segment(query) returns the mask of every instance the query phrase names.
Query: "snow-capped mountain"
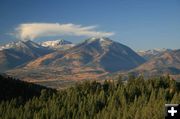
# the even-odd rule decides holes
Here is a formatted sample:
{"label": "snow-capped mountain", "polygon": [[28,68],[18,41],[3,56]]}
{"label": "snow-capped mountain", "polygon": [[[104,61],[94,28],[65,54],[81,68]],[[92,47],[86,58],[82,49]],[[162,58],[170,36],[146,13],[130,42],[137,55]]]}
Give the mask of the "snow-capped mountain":
{"label": "snow-capped mountain", "polygon": [[[117,42],[113,41],[108,38],[90,38],[78,44],[67,51],[63,52],[63,54],[58,52],[51,53],[51,56],[53,56],[53,60],[50,60],[50,56],[48,56],[48,63],[52,66],[61,66],[59,67],[65,66],[72,67],[72,66],[76,67],[76,64],[78,67],[85,66],[99,66],[107,71],[112,72],[118,71],[121,70],[127,70],[135,67],[143,63],[144,63],[144,59],[134,52],[133,50],[126,46]],[[34,61],[44,65],[44,62],[46,62],[45,66],[47,63],[46,59],[47,55],[45,56],[40,58]],[[33,63],[33,64],[37,64],[38,63]],[[28,66],[32,66],[32,64],[31,65]],[[40,59],[42,58],[43,60]],[[41,61],[42,63],[39,62]]]}
{"label": "snow-capped mountain", "polygon": [[8,49],[19,46],[21,44],[22,44],[23,41],[15,41],[13,42],[8,43],[4,45],[2,45],[0,46],[0,50]]}
{"label": "snow-capped mountain", "polygon": [[36,43],[32,41],[19,41],[15,42],[9,43],[3,46],[1,46],[0,55],[0,71],[5,71],[9,69],[15,68],[15,67],[23,64],[29,61],[37,58],[46,54],[53,52],[53,50],[51,50]]}
{"label": "snow-capped mountain", "polygon": [[68,49],[74,46],[74,44],[72,42],[61,39],[59,40],[55,40],[42,42],[41,45],[45,47],[48,47],[54,49],[63,49],[61,50],[65,49]]}
{"label": "snow-capped mountain", "polygon": [[42,46],[32,41],[15,41],[8,43],[4,45],[0,46],[0,50],[11,49],[17,49],[30,47],[41,48],[42,48]]}

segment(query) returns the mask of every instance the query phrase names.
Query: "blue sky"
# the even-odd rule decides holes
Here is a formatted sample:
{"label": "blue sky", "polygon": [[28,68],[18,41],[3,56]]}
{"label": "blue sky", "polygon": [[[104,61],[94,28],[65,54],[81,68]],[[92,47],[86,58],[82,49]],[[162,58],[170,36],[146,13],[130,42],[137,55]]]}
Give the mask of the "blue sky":
{"label": "blue sky", "polygon": [[[104,32],[112,32],[115,34],[109,37],[112,39],[119,42],[129,46],[133,49],[138,50],[157,48],[170,48],[174,49],[180,48],[180,0],[98,0],[35,0],[0,0],[0,45],[10,41],[18,39],[12,34],[18,26],[22,24],[41,23],[51,23],[81,25],[82,27],[91,26],[96,26],[95,31]],[[62,38],[76,43],[81,41],[85,38],[88,38],[88,36],[70,36],[65,34],[61,36],[45,37],[41,37],[35,38],[35,41],[44,40]]]}

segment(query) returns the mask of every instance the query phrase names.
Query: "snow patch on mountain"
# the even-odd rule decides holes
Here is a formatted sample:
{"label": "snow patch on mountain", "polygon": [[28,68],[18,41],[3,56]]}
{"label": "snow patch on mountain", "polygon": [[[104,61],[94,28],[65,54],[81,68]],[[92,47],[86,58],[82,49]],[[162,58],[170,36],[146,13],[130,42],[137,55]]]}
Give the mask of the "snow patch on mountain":
{"label": "snow patch on mountain", "polygon": [[63,49],[64,48],[65,49],[73,47],[74,45],[72,42],[61,39],[60,40],[56,40],[46,41],[41,43],[42,46],[56,49],[60,48]]}

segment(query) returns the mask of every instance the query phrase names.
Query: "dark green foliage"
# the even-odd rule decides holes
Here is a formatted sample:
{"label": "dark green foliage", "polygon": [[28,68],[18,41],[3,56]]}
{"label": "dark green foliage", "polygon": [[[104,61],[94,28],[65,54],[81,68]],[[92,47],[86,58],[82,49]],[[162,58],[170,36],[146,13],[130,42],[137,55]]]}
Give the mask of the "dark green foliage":
{"label": "dark green foliage", "polygon": [[5,76],[0,75],[0,101],[5,100],[3,101],[8,100],[10,100],[14,98],[16,98],[20,100],[24,100],[24,101],[35,96],[40,96],[42,88],[43,89],[47,89],[53,91],[52,89],[49,89],[45,87],[31,83],[23,82],[25,81],[20,81],[20,80]]}
{"label": "dark green foliage", "polygon": [[131,78],[128,82],[123,82],[120,77],[116,80],[107,80],[102,84],[95,81],[91,82],[87,82],[82,83],[70,88],[53,93],[51,91],[45,90],[41,91],[41,97],[35,97],[23,104],[19,103],[20,99],[16,98],[9,101],[1,101],[0,106],[0,118],[7,119],[67,119],[128,119],[164,119],[164,103],[180,103],[180,96],[179,83],[176,82],[168,77],[163,77],[146,80],[145,81],[142,76],[137,78]]}

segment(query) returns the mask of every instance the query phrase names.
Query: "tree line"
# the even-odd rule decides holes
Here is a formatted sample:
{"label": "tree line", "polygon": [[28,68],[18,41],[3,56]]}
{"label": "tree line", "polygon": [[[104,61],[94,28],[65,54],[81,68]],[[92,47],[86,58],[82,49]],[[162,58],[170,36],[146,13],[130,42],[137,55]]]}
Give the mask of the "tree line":
{"label": "tree line", "polygon": [[[128,81],[123,81],[121,76],[114,80],[106,80],[102,83],[95,81],[86,81],[82,83],[77,84],[71,87],[64,90],[57,91],[53,91],[50,89],[46,89],[42,88],[39,95],[35,95],[31,93],[25,95],[33,96],[27,100],[23,101],[23,95],[12,98],[8,100],[0,100],[0,118],[5,119],[163,119],[165,115],[164,108],[165,103],[180,103],[180,84],[172,79],[168,76],[164,76],[153,78],[146,80],[141,76],[137,77],[129,77]],[[1,92],[8,90],[8,86],[6,90],[1,90]]]}

